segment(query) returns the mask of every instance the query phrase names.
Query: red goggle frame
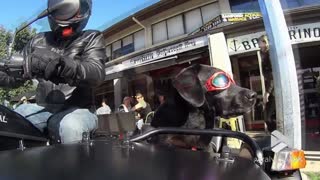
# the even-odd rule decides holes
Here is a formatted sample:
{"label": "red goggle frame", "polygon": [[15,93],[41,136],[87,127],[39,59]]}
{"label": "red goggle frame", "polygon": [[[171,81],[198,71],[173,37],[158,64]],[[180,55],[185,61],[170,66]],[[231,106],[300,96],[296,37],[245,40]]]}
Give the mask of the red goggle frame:
{"label": "red goggle frame", "polygon": [[206,82],[205,86],[207,90],[207,91],[224,90],[230,87],[231,84],[235,84],[235,82],[231,77],[230,75],[222,71],[221,71],[213,74]]}

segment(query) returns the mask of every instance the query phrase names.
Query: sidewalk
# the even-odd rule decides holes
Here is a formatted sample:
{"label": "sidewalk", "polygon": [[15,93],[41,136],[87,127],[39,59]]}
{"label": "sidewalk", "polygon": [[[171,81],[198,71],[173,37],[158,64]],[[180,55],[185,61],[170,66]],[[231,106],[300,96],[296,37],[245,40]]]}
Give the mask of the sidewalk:
{"label": "sidewalk", "polygon": [[305,151],[305,155],[307,162],[306,167],[303,169],[301,169],[302,177],[303,180],[320,180],[320,151]]}
{"label": "sidewalk", "polygon": [[307,172],[316,172],[320,174],[320,161],[315,161],[307,160],[307,163],[306,168],[305,168],[300,171]]}
{"label": "sidewalk", "polygon": [[301,175],[303,180],[320,180],[320,161],[308,161],[307,159],[307,163],[306,168],[302,169],[301,170]]}

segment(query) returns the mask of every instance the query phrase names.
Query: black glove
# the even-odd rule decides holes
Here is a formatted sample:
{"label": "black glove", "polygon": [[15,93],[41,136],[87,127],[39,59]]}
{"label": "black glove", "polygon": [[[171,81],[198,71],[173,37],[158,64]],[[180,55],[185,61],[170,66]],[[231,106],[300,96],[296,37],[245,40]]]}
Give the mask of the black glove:
{"label": "black glove", "polygon": [[28,57],[26,61],[24,69],[25,73],[25,77],[31,77],[38,76],[42,77],[47,80],[49,80],[52,76],[56,75],[58,71],[59,71],[58,66],[59,65],[61,56],[58,54],[47,49],[43,48],[35,48],[35,49]]}
{"label": "black glove", "polygon": [[76,79],[78,66],[78,62],[72,59],[71,59],[64,57],[60,59],[59,70],[59,77],[64,78],[69,82],[71,79],[71,81]]}

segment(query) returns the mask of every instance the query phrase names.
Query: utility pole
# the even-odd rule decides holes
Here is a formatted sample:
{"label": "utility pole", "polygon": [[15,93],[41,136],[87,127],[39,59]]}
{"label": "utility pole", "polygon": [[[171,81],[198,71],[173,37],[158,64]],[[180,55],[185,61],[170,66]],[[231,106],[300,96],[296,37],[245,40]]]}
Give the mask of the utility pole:
{"label": "utility pole", "polygon": [[283,11],[279,0],[259,0],[259,3],[265,27],[270,44],[270,56],[273,72],[274,85],[275,89],[276,107],[277,129],[290,139],[289,146],[296,148],[301,149],[301,127],[300,106],[297,76],[293,52]]}

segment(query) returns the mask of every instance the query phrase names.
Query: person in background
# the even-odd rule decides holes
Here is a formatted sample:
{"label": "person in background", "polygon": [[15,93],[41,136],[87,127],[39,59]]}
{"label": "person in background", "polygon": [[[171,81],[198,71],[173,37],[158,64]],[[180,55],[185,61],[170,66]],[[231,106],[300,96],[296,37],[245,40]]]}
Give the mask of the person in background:
{"label": "person in background", "polygon": [[164,92],[160,91],[158,94],[158,100],[160,104],[159,103],[160,106],[165,103],[166,99],[166,96]]}
{"label": "person in background", "polygon": [[136,99],[138,103],[130,110],[137,112],[137,119],[142,119],[144,120],[147,114],[152,111],[151,108],[150,104],[145,101],[143,95],[141,93],[137,93],[136,95]]}
{"label": "person in background", "polygon": [[23,96],[19,101],[18,103],[17,101],[17,103],[13,105],[13,109],[16,109],[19,105],[24,104],[29,104],[28,100],[26,96]]}
{"label": "person in background", "polygon": [[23,96],[20,101],[21,101],[22,104],[28,104],[29,103],[27,97],[25,96]]}
{"label": "person in background", "polygon": [[96,114],[98,115],[111,114],[111,110],[109,106],[107,104],[107,100],[104,98],[103,98],[101,103],[101,107],[97,109]]}
{"label": "person in background", "polygon": [[9,107],[10,103],[9,101],[5,99],[2,104],[3,106],[8,107]]}
{"label": "person in background", "polygon": [[154,107],[151,108],[155,110],[153,111],[155,111],[166,102],[167,96],[166,98],[166,94],[163,90],[160,90],[156,91],[156,94],[154,98]]}
{"label": "person in background", "polygon": [[118,109],[118,112],[130,112],[131,110],[131,98],[129,96],[125,96],[123,100],[123,104],[120,105]]}
{"label": "person in background", "polygon": [[276,108],[274,92],[274,83],[272,71],[272,66],[269,51],[269,43],[268,38],[266,35],[262,35],[259,39],[259,45],[261,54],[262,64],[262,70],[264,75],[265,81],[266,91],[264,95],[263,96],[264,112],[264,116],[266,128],[265,130],[268,132],[272,132],[272,131],[276,130]]}

